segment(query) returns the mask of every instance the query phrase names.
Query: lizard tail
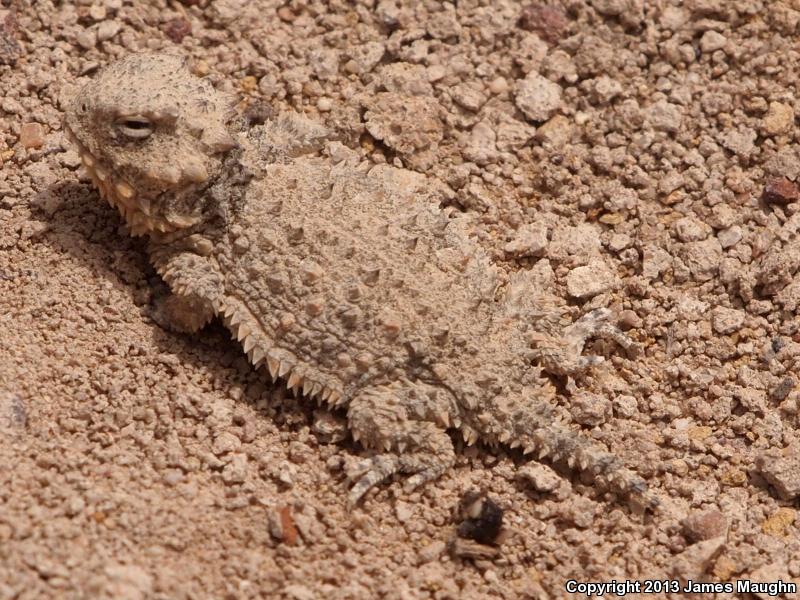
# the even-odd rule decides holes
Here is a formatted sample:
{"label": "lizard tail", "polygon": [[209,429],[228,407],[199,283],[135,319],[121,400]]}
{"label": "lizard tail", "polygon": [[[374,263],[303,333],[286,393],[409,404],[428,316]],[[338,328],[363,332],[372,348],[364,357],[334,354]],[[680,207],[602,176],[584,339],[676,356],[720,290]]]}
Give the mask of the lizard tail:
{"label": "lizard tail", "polygon": [[528,395],[513,397],[503,395],[495,398],[496,408],[492,413],[496,415],[504,415],[503,422],[495,422],[491,437],[506,445],[521,448],[524,454],[531,454],[540,459],[547,459],[554,463],[565,463],[571,468],[590,473],[609,488],[626,496],[647,510],[657,510],[659,501],[648,492],[648,485],[642,477],[624,465],[622,461],[602,446],[571,429],[561,422],[558,409],[546,401],[532,398]]}

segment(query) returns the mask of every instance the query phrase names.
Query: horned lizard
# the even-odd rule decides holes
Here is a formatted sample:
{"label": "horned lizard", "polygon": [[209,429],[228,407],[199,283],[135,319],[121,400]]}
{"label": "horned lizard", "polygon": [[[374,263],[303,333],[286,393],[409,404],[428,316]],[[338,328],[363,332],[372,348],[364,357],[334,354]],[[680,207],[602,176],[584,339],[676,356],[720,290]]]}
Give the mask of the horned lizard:
{"label": "horned lizard", "polygon": [[567,425],[566,412],[550,400],[554,390],[545,372],[572,375],[598,362],[600,357],[582,356],[585,341],[592,336],[609,337],[626,348],[632,342],[608,323],[610,310],[593,310],[564,329],[543,318],[536,291],[525,271],[504,282],[485,252],[469,236],[469,217],[457,211],[439,208],[443,185],[410,170],[366,162],[321,126],[290,112],[256,125],[243,122],[230,99],[205,80],[192,76],[181,56],[137,53],[110,65],[82,89],[66,111],[65,128],[101,196],[120,211],[133,235],[147,235],[151,261],[172,292],[161,304],[158,313],[180,331],[195,331],[219,315],[253,362],[296,391],[345,410],[350,432],[369,454],[350,471],[350,502],[356,503],[369,489],[397,473],[406,474],[408,490],[440,476],[454,463],[454,445],[448,430],[459,430],[466,443],[503,444],[593,473],[614,490],[647,499],[645,482],[614,456]]}

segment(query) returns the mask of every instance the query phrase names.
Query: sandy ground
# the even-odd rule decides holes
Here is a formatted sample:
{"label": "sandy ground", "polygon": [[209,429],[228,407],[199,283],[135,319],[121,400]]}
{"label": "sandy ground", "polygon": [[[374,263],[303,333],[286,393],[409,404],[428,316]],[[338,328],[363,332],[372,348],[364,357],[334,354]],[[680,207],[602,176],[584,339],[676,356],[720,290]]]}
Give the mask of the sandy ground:
{"label": "sandy ground", "polygon": [[[567,598],[566,580],[798,581],[800,567],[796,506],[800,487],[798,379],[800,278],[797,101],[800,4],[795,0],[560,0],[551,4],[474,0],[449,2],[210,0],[172,2],[4,0],[0,5],[0,451],[0,598],[233,598]],[[533,267],[577,313],[608,305],[644,351],[632,358],[597,347],[609,357],[571,393],[558,396],[585,434],[605,444],[648,480],[663,509],[647,516],[561,465],[541,465],[511,452],[459,445],[457,466],[443,478],[408,496],[396,482],[373,493],[355,510],[346,509],[343,466],[361,450],[311,403],[272,388],[218,323],[193,337],[167,333],[146,316],[152,291],[159,282],[142,248],[85,180],[60,128],[61,108],[78,84],[115,57],[147,49],[170,49],[193,58],[194,69],[252,105],[297,110],[333,126],[345,142],[376,162],[389,161],[439,177],[452,188],[459,206],[482,216],[474,234],[507,272]],[[447,547],[456,527],[452,512],[464,492],[482,487],[504,508],[509,537],[493,560],[454,557]],[[716,597],[769,597],[720,593]]]}

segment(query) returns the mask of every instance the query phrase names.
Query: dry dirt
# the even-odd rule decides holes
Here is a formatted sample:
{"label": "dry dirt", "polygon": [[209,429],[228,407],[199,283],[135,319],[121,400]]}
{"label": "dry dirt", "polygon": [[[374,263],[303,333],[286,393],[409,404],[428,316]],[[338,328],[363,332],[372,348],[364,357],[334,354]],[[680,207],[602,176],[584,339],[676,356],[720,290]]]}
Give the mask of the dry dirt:
{"label": "dry dirt", "polygon": [[[547,5],[506,0],[413,1],[187,0],[180,2],[4,0],[0,3],[0,463],[0,598],[290,598],[567,598],[566,580],[662,579],[787,581],[800,578],[798,392],[800,279],[798,109],[800,3],[796,0],[559,0]],[[245,107],[297,110],[323,121],[374,161],[389,161],[439,177],[450,185],[461,208],[482,215],[474,235],[507,271],[534,267],[578,313],[608,305],[643,348],[638,357],[614,356],[558,400],[570,408],[576,423],[646,477],[663,504],[660,513],[646,516],[560,465],[541,465],[513,452],[460,446],[456,468],[418,493],[404,495],[397,483],[383,487],[353,511],[346,508],[342,466],[361,451],[314,406],[272,387],[218,324],[193,337],[167,333],[146,316],[152,289],[160,284],[142,249],[81,175],[78,156],[67,146],[60,125],[63,102],[100,66],[132,51],[171,49],[192,58],[195,71],[240,94]],[[456,526],[451,515],[464,491],[483,488],[503,507],[509,536],[494,559],[464,560],[447,550]]]}

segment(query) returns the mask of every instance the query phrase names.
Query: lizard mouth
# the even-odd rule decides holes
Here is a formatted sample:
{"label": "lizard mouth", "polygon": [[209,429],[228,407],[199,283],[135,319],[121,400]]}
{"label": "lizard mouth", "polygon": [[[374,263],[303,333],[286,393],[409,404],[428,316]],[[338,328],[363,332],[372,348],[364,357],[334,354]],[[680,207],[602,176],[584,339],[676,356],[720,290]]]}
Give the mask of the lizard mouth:
{"label": "lizard mouth", "polygon": [[90,176],[101,197],[108,202],[110,206],[117,209],[128,225],[133,236],[140,236],[151,232],[168,233],[176,231],[189,225],[185,220],[179,217],[172,219],[153,214],[150,199],[138,194],[136,189],[128,182],[116,176],[113,171],[102,164],[102,160],[97,157],[83,144],[79,140],[67,125],[65,131],[67,138],[77,149],[85,169]]}

